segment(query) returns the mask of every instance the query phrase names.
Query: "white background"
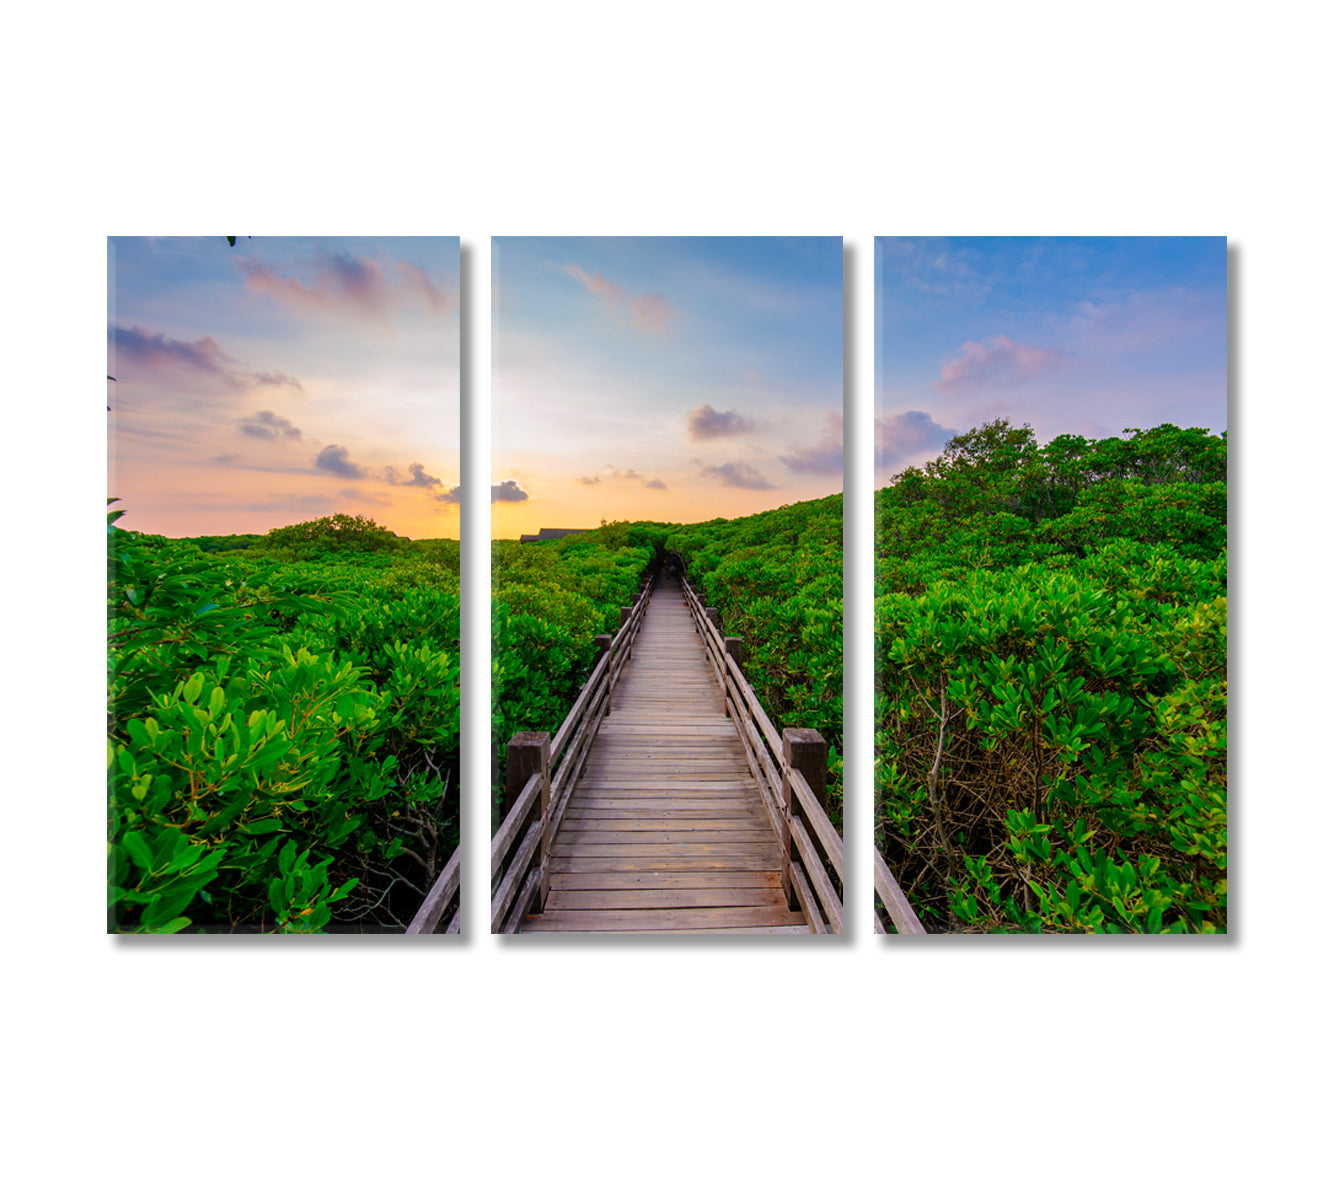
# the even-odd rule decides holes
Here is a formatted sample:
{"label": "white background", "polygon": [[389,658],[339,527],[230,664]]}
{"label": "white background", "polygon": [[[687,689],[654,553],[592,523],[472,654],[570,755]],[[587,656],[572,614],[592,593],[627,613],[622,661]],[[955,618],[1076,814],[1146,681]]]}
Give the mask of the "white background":
{"label": "white background", "polygon": [[[1328,24],[1303,5],[1169,5],[727,5],[482,6],[254,4],[27,10],[7,18],[4,354],[11,475],[5,569],[4,858],[7,1179],[25,1196],[518,1195],[521,1189],[561,1196],[940,1195],[1310,1195],[1327,1122],[1328,713],[1314,691],[1329,665],[1325,623],[1329,409]],[[485,824],[468,829],[470,934],[464,941],[113,939],[104,934],[102,583],[104,257],[107,234],[226,234],[457,233],[472,253],[474,411],[487,411],[487,238],[499,234],[829,234],[846,236],[855,262],[849,390],[848,807],[851,940],[834,945],[683,943],[517,946],[486,936]],[[870,536],[873,237],[877,234],[1227,234],[1234,249],[1232,935],[1215,942],[969,939],[887,947],[869,931]],[[484,756],[486,419],[467,428],[469,532],[468,747]]]}

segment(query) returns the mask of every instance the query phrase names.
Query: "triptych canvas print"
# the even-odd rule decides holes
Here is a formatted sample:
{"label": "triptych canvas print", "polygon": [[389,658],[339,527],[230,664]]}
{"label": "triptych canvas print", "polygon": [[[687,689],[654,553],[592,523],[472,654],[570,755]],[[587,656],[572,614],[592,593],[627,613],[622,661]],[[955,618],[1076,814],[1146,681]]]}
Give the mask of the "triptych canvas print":
{"label": "triptych canvas print", "polygon": [[[873,411],[845,409],[845,328],[869,315],[845,311],[843,238],[492,238],[490,314],[470,310],[456,238],[113,238],[108,257],[108,931],[117,934],[475,934],[900,935],[1202,934],[1227,932],[1227,252],[1225,238],[876,238]],[[490,697],[491,762],[463,789],[460,605],[463,471],[490,473],[489,624]],[[873,578],[874,740],[859,765],[845,755],[844,587],[854,560]],[[460,317],[491,325],[490,408],[491,464],[460,461]],[[873,536],[845,536],[844,437],[874,437]],[[464,872],[490,874],[490,911],[468,911]],[[463,841],[489,826],[490,862],[464,857]],[[875,887],[845,866],[871,843]]]}

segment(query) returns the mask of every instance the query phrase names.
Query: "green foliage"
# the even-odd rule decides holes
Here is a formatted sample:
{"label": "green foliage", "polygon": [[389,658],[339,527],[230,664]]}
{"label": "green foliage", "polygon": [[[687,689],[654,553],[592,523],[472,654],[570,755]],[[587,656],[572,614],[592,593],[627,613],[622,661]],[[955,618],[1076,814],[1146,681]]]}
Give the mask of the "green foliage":
{"label": "green foliage", "polygon": [[332,919],[401,924],[457,843],[458,675],[458,582],[440,562],[424,556],[404,570],[375,566],[379,556],[350,552],[304,565],[200,553],[195,546],[118,530],[116,512],[108,523],[110,928],[119,931],[174,932],[189,925],[270,928],[287,932],[315,932]]}
{"label": "green foliage", "polygon": [[503,787],[504,747],[516,731],[557,729],[592,667],[595,635],[616,631],[621,606],[631,604],[664,536],[659,526],[618,523],[556,541],[525,543],[497,541],[492,543],[492,713],[497,789]]}
{"label": "green foliage", "polygon": [[667,538],[666,548],[679,554],[710,605],[717,608],[726,633],[744,639],[747,678],[776,725],[816,728],[830,744],[827,806],[832,820],[841,830],[843,693],[842,632],[843,557],[842,494],[732,520],[717,520],[679,528]]}
{"label": "green foliage", "polygon": [[352,516],[340,513],[270,531],[266,540],[268,547],[293,550],[306,557],[346,551],[369,552],[378,550],[391,551],[398,548],[399,540],[391,531],[362,515]]}
{"label": "green foliage", "polygon": [[1098,442],[1064,436],[1041,448],[1027,431],[996,422],[952,440],[939,460],[903,474],[877,497],[876,784],[879,847],[923,918],[941,928],[956,922],[995,930],[1214,931],[1226,929],[1226,443],[1202,431],[1165,427]]}

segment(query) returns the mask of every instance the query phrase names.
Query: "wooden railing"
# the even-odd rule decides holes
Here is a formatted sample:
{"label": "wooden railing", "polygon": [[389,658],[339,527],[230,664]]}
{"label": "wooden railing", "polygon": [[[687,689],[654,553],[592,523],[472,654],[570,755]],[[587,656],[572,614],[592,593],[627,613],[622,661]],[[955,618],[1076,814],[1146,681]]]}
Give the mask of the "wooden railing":
{"label": "wooden railing", "polygon": [[595,638],[601,654],[555,737],[546,732],[516,732],[507,749],[505,815],[491,843],[492,933],[515,933],[527,912],[544,908],[549,890],[549,851],[599,724],[609,707],[612,690],[629,658],[652,592],[652,581],[644,581],[635,606],[622,608],[619,632]]}
{"label": "wooden railing", "polygon": [[[460,879],[461,845],[454,852],[445,867],[437,877],[426,898],[405,931],[408,934],[430,934],[436,931],[444,915],[458,895]],[[458,934],[460,930],[460,910],[456,908],[445,930],[445,934]]]}
{"label": "wooden railing", "polygon": [[843,840],[826,814],[827,742],[815,729],[785,728],[780,735],[745,676],[743,639],[724,636],[716,608],[705,608],[689,579],[683,579],[683,591],[724,697],[723,707],[736,726],[768,815],[784,852],[783,887],[789,902],[796,902],[814,934],[843,932]]}
{"label": "wooden railing", "polygon": [[[896,931],[901,934],[926,934],[925,930],[880,852],[876,848],[874,856],[875,891]],[[874,932],[883,934],[888,932],[878,912],[875,912]]]}

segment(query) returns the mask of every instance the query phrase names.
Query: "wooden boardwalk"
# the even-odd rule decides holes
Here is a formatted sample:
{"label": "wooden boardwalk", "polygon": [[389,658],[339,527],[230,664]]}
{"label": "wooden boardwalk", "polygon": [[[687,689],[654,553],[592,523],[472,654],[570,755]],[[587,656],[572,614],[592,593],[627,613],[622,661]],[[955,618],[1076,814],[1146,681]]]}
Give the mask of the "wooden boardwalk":
{"label": "wooden boardwalk", "polygon": [[523,919],[520,932],[594,932],[800,934],[810,932],[801,913],[791,911],[782,887],[784,855],[749,767],[737,729],[724,710],[724,698],[677,581],[669,578],[658,586],[611,699],[611,710],[601,721],[551,847],[550,889],[543,913]]}

